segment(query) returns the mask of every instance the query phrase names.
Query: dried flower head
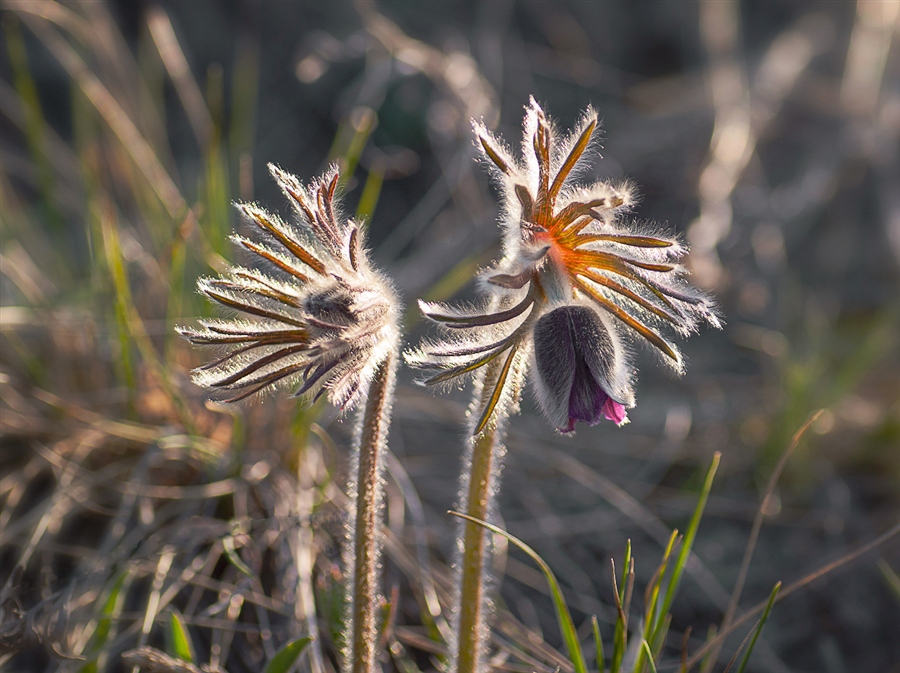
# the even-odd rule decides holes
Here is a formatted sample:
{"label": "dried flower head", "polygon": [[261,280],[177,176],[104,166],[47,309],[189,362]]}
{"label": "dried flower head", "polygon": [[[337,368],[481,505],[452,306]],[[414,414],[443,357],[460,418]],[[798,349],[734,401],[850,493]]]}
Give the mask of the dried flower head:
{"label": "dried flower head", "polygon": [[626,409],[635,406],[628,344],[634,339],[650,344],[675,371],[684,369],[681,354],[665,333],[689,334],[703,321],[720,326],[711,301],[684,281],[685,270],[677,262],[687,251],[678,240],[649,227],[621,220],[633,201],[631,186],[599,182],[583,186],[574,178],[587,167],[598,125],[597,113],[589,107],[572,133],[560,138],[538,104],[532,99],[526,111],[521,161],[482,124],[474,124],[478,146],[498,182],[504,200],[501,224],[504,231],[504,257],[481,276],[492,299],[479,310],[459,310],[444,305],[420,302],[423,313],[442,327],[445,338],[406,355],[412,365],[437,371],[423,383],[429,385],[458,380],[497,358],[507,357],[507,365],[485,385],[493,386],[492,393],[483,395],[474,432],[482,432],[500,401],[513,395],[504,388],[518,385],[507,373],[522,353],[533,353],[538,399],[545,414],[563,432],[571,432],[579,420],[594,425],[602,416],[620,425],[627,421]]}
{"label": "dried flower head", "polygon": [[250,237],[234,234],[231,240],[252,255],[253,265],[233,267],[221,277],[199,279],[199,290],[214,301],[236,312],[231,319],[200,320],[201,328],[179,328],[180,333],[195,344],[223,347],[224,354],[194,371],[194,382],[221,392],[220,402],[233,403],[278,385],[296,386],[295,396],[314,391],[317,397],[327,392],[330,402],[341,408],[353,406],[380,364],[392,351],[398,339],[396,298],[388,282],[370,266],[359,225],[339,215],[335,194],[340,176],[334,166],[307,188],[296,177],[271,164],[269,170],[297,212],[298,222],[288,223],[255,204],[242,203],[237,206],[253,228]]}

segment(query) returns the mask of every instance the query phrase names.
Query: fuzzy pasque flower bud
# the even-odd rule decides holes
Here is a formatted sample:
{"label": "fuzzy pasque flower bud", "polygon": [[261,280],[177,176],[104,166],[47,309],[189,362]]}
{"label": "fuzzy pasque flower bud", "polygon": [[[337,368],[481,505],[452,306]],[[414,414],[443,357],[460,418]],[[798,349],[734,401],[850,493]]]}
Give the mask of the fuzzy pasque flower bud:
{"label": "fuzzy pasque flower bud", "polygon": [[507,404],[506,416],[516,407],[529,352],[535,365],[538,399],[546,416],[563,432],[572,432],[577,422],[597,423],[603,416],[621,425],[626,419],[625,408],[634,406],[629,345],[634,340],[646,343],[679,373],[683,370],[682,356],[666,332],[688,335],[702,322],[720,326],[711,300],[684,281],[685,269],[676,262],[687,250],[676,238],[661,233],[658,228],[622,219],[634,200],[630,184],[578,183],[574,178],[586,168],[598,126],[597,113],[589,107],[574,130],[562,138],[533,98],[526,110],[521,161],[481,124],[475,124],[477,144],[498,183],[504,202],[500,220],[504,235],[504,257],[481,276],[490,298],[479,310],[461,310],[445,305],[419,302],[423,313],[441,327],[445,337],[406,354],[410,364],[436,372],[423,383],[429,385],[457,381],[498,358],[505,358],[505,365],[486,384],[494,387],[475,411],[473,431],[478,434],[492,422],[497,404]]}
{"label": "fuzzy pasque flower bud", "polygon": [[352,407],[369,384],[380,363],[393,351],[399,338],[397,301],[389,283],[370,266],[359,225],[339,215],[335,194],[340,176],[334,166],[307,188],[296,177],[271,164],[268,168],[298,214],[298,222],[288,223],[255,204],[242,203],[237,206],[253,229],[250,237],[234,234],[232,240],[252,256],[253,266],[235,266],[219,278],[203,278],[197,283],[202,294],[237,313],[230,319],[200,320],[201,328],[180,327],[178,332],[195,344],[221,346],[225,353],[194,371],[194,382],[220,392],[219,402],[235,402],[280,385],[296,387],[295,396],[316,390],[316,396],[327,393],[331,403],[340,408]]}

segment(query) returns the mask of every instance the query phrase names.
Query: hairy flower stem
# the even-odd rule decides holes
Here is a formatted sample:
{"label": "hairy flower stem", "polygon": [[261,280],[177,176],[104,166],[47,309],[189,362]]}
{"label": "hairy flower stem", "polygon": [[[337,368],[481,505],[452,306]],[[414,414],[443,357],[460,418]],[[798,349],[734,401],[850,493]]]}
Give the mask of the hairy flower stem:
{"label": "hairy flower stem", "polygon": [[[467,520],[464,524],[462,570],[459,612],[457,673],[475,673],[480,670],[485,647],[483,640],[486,635],[484,623],[485,615],[484,576],[486,529]],[[491,485],[494,459],[495,430],[489,429],[474,439],[466,513],[470,516],[483,520],[487,519],[493,489]]]}
{"label": "hairy flower stem", "polygon": [[[487,625],[485,583],[487,578],[485,553],[488,530],[470,521],[464,521],[462,538],[463,543],[458,613],[456,673],[478,673],[484,669],[483,662],[486,650]],[[488,520],[493,508],[493,498],[499,487],[499,463],[503,455],[503,445],[506,432],[506,409],[497,406],[495,421],[471,439],[471,449],[467,459],[469,466],[468,474],[463,473],[463,492],[467,495],[463,506],[467,515],[482,520]],[[493,387],[486,384],[496,378],[502,363],[497,360],[489,366],[484,378],[485,384],[477,391],[473,409],[478,409],[482,396],[489,395]]]}
{"label": "hairy flower stem", "polygon": [[351,498],[355,494],[355,514],[348,544],[352,544],[352,558],[347,565],[352,568],[352,596],[350,608],[349,669],[352,673],[374,673],[377,651],[376,613],[378,598],[378,565],[381,547],[381,514],[383,499],[383,465],[395,378],[397,354],[392,352],[379,366],[370,385],[357,431],[358,460],[356,485],[351,485]]}

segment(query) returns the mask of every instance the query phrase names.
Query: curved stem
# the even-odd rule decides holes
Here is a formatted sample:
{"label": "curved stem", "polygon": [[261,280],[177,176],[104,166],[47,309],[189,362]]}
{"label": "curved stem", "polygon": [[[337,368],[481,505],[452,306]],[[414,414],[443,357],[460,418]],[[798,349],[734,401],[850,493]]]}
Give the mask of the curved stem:
{"label": "curved stem", "polygon": [[381,548],[381,514],[383,499],[383,478],[384,456],[395,378],[397,355],[393,352],[379,366],[371,383],[357,430],[357,462],[356,483],[351,485],[351,498],[355,498],[355,508],[349,542],[352,546],[352,557],[347,564],[352,570],[352,591],[349,620],[350,635],[347,669],[353,673],[373,673],[376,668],[377,647],[376,611],[379,598],[377,569]]}

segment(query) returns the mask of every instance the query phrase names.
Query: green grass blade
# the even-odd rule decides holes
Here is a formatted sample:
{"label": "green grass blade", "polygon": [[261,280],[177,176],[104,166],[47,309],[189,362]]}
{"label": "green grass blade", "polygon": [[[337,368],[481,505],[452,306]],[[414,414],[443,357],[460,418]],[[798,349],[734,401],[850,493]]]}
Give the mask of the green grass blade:
{"label": "green grass blade", "polygon": [[256,575],[253,571],[240,557],[237,551],[233,535],[227,535],[222,540],[224,550],[227,558],[241,573],[251,578],[256,578]]}
{"label": "green grass blade", "polygon": [[3,17],[2,23],[7,44],[8,61],[12,69],[14,87],[20,99],[25,113],[25,139],[31,156],[37,169],[38,187],[46,220],[54,231],[62,231],[63,221],[54,201],[55,181],[45,144],[45,132],[46,124],[37,90],[37,86],[30,69],[24,40],[16,17],[10,13]]}
{"label": "green grass blade", "polygon": [[347,117],[341,123],[336,134],[335,139],[329,154],[329,162],[338,161],[341,168],[340,182],[342,186],[346,185],[353,175],[363,150],[371,134],[378,122],[377,112],[371,108],[363,105],[353,109]]}
{"label": "green grass blade", "polygon": [[[671,620],[671,614],[663,615],[661,625],[657,617],[657,607],[662,583],[675,545],[678,540],[678,530],[674,529],[667,544],[662,561],[646,590],[645,597],[645,637],[649,639],[650,651],[653,655],[651,659],[659,657],[668,631],[668,627]],[[644,670],[644,664],[645,652],[643,647],[638,653],[634,670],[640,672]]]}
{"label": "green grass blade", "polygon": [[737,673],[743,673],[746,667],[759,636],[767,621],[782,585],[779,581],[773,588],[768,601],[766,608],[757,625],[755,631],[739,666]]}
{"label": "green grass blade", "polygon": [[642,639],[641,646],[642,652],[646,655],[648,664],[652,673],[657,673],[657,669],[654,662],[654,658],[649,644],[646,639]]}
{"label": "green grass blade", "polygon": [[228,163],[221,143],[224,112],[224,86],[222,68],[210,66],[207,75],[207,104],[213,125],[211,137],[204,156],[205,168],[200,192],[203,196],[203,216],[201,220],[201,229],[207,232],[208,238],[215,252],[223,255],[228,249],[228,239],[231,229],[231,190]]}
{"label": "green grass blade", "polygon": [[370,222],[380,196],[382,186],[384,178],[384,170],[380,162],[375,162],[370,168],[361,194],[356,213],[357,220],[367,225]]}
{"label": "green grass blade", "polygon": [[169,280],[169,289],[166,310],[166,328],[164,362],[175,362],[173,347],[178,342],[179,338],[174,328],[177,323],[185,314],[185,274],[187,255],[187,245],[183,236],[179,234],[172,243],[168,274]]}
{"label": "green grass blade", "polygon": [[622,573],[619,586],[619,600],[623,607],[627,611],[625,604],[629,571],[632,557],[632,544],[630,539],[627,539],[626,546],[625,555],[622,568]]}
{"label": "green grass blade", "polygon": [[207,237],[214,251],[220,255],[226,253],[228,248],[228,239],[231,229],[231,198],[227,164],[223,157],[218,144],[212,142],[206,156],[205,174],[203,179],[202,192],[204,196],[204,210],[201,222],[201,228],[207,233]]}
{"label": "green grass blade", "polygon": [[136,126],[134,121],[122,107],[114,95],[91,70],[83,58],[73,47],[50,23],[38,18],[23,15],[24,22],[51,53],[81,90],[119,140],[121,146],[152,187],[172,221],[180,221],[188,210],[186,202],[180,190],[161,162],[154,149]]}
{"label": "green grass blade", "polygon": [[[678,529],[673,529],[663,555],[662,560],[646,591],[645,610],[645,618],[648,634],[654,636],[659,631],[658,604],[662,586],[675,546],[679,542]],[[651,636],[650,641],[652,650],[655,644]]]}
{"label": "green grass blade", "polygon": [[[422,295],[422,299],[430,302],[443,301],[454,295],[471,282],[472,277],[493,258],[498,249],[493,244],[462,259],[439,279]],[[423,317],[416,303],[411,301],[405,311],[403,321],[404,330],[412,328]]]}
{"label": "green grass blade", "polygon": [[670,629],[672,618],[671,612],[664,617],[661,627],[658,629],[657,634],[656,642],[652,644],[652,652],[655,658],[658,659],[662,652],[663,646],[668,635]]}
{"label": "green grass blade", "polygon": [[[660,606],[656,622],[656,627],[662,624],[663,619],[670,609],[679,585],[697,533],[720,460],[721,454],[716,451],[706,475],[704,482],[697,504],[686,531],[663,601]],[[653,641],[652,634],[649,640]]]}
{"label": "green grass blade", "polygon": [[646,592],[645,622],[645,638],[649,647],[639,650],[634,669],[638,673],[644,671],[646,663],[654,667],[654,652],[657,656],[661,651],[670,621],[668,617],[670,608],[673,601],[696,535],[720,459],[720,454],[716,453],[706,475],[696,507],[688,526],[687,532],[681,542],[681,547],[673,568],[662,602],[658,601],[665,574],[678,539],[678,529],[672,531],[661,564]]}
{"label": "green grass blade", "polygon": [[[232,78],[232,90],[229,125],[228,149],[233,175],[241,174],[235,164],[251,157],[254,143],[254,127],[257,116],[257,109],[259,98],[260,61],[258,39],[247,37],[239,37],[235,55],[234,68]],[[232,183],[233,191],[240,193],[239,185]],[[249,195],[241,194],[241,198],[249,198]]]}
{"label": "green grass blade", "polygon": [[295,640],[284,646],[272,659],[265,668],[265,673],[287,673],[292,670],[297,660],[312,640],[310,637],[303,637]]}
{"label": "green grass blade", "polygon": [[133,395],[136,390],[136,382],[131,357],[133,344],[145,363],[155,376],[160,387],[167,396],[177,411],[183,426],[189,433],[193,433],[194,423],[190,408],[181,392],[174,383],[167,366],[161,359],[150,338],[134,303],[122,253],[117,216],[113,205],[103,198],[97,207],[107,264],[111,275],[116,298],[115,307],[119,337],[123,351],[123,364],[126,368],[125,374],[129,389],[129,393]]}
{"label": "green grass blade", "polygon": [[[709,646],[716,641],[718,633],[718,628],[716,624],[711,624],[709,627],[706,640],[706,645]],[[706,669],[707,667],[712,665],[712,650],[707,646],[707,652],[701,662],[701,669]],[[690,661],[688,667],[690,669]]]}
{"label": "green grass blade", "polygon": [[461,513],[450,511],[451,515],[470,521],[485,528],[490,531],[503,537],[527,554],[539,567],[543,573],[549,586],[556,611],[558,621],[568,653],[576,673],[587,673],[587,668],[583,653],[571,615],[562,593],[561,588],[553,572],[543,559],[528,545],[514,536],[496,526],[479,519]]}
{"label": "green grass blade", "polygon": [[604,648],[602,638],[600,632],[598,618],[594,614],[592,617],[592,629],[596,651],[596,662],[599,673],[603,673],[605,660]]}
{"label": "green grass blade", "polygon": [[130,576],[128,572],[124,572],[117,579],[110,590],[103,604],[95,629],[85,650],[88,660],[78,669],[80,673],[95,673],[101,669],[99,663],[104,647],[109,640],[114,631],[115,621],[121,613],[124,603],[126,583]]}
{"label": "green grass blade", "polygon": [[613,590],[617,611],[618,613],[615,626],[613,640],[613,650],[611,659],[610,670],[611,673],[619,673],[627,648],[627,616],[624,611],[621,594],[617,584],[615,564],[614,559],[611,559]]}
{"label": "green grass blade", "polygon": [[109,204],[96,203],[93,209],[100,224],[107,267],[110,274],[115,294],[114,310],[121,356],[120,364],[124,381],[128,392],[130,401],[129,406],[133,405],[133,396],[136,390],[136,377],[133,364],[134,360],[133,342],[129,325],[129,312],[134,310],[127,278],[118,230],[108,212],[110,208]]}
{"label": "green grass blade", "polygon": [[181,613],[173,609],[170,613],[166,635],[167,637],[167,652],[176,658],[189,663],[195,663],[195,650],[187,626]]}
{"label": "green grass blade", "polygon": [[893,594],[895,599],[900,603],[900,576],[891,567],[887,561],[883,558],[879,558],[877,564],[883,576],[886,583]]}

